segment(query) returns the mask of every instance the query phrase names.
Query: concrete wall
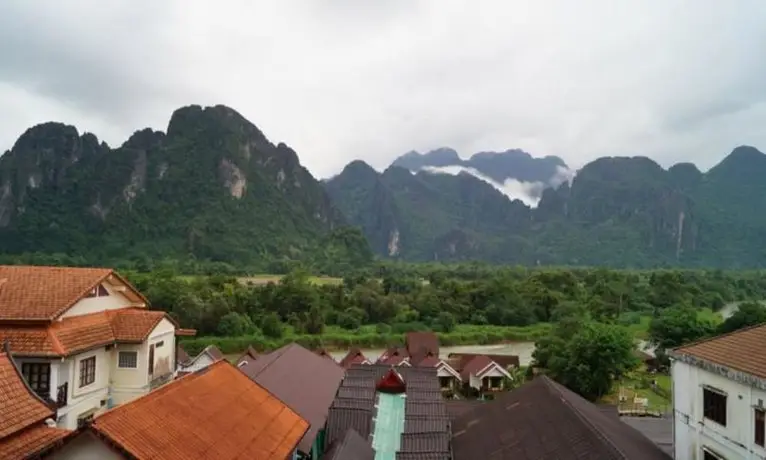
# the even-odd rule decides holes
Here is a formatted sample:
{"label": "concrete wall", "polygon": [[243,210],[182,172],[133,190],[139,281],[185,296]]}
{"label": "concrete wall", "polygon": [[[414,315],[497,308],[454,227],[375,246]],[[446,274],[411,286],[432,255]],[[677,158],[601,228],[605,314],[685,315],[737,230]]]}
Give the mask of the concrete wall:
{"label": "concrete wall", "polygon": [[[114,405],[122,404],[131,400],[148,392],[149,388],[149,378],[147,366],[148,354],[148,349],[146,343],[141,344],[119,344],[110,351],[110,371],[111,403]],[[132,351],[137,352],[137,368],[119,368],[119,352]]]}
{"label": "concrete wall", "polygon": [[[156,378],[174,372],[175,338],[175,327],[168,319],[163,319],[150,334],[146,346],[148,360],[148,354],[149,346],[154,345],[154,366],[152,374],[153,378]],[[162,342],[162,346],[156,347],[160,342]]]}
{"label": "concrete wall", "polygon": [[101,285],[106,288],[110,295],[109,296],[84,298],[79,301],[62,315],[61,318],[76,316],[108,310],[118,309],[133,306],[144,306],[141,304],[132,302],[123,293],[115,291],[115,287],[107,283]]}
{"label": "concrete wall", "polygon": [[125,458],[112,449],[90,432],[85,431],[66,443],[60,450],[56,451],[48,457],[54,460],[121,460]]}
{"label": "concrete wall", "polygon": [[[754,444],[754,409],[760,402],[766,406],[766,392],[728,379],[722,376],[674,359],[670,368],[673,382],[675,459],[703,460],[703,448],[707,447],[727,459],[766,459],[766,449]],[[703,413],[703,389],[705,384],[727,394],[727,426],[724,427],[715,422],[705,419]]]}

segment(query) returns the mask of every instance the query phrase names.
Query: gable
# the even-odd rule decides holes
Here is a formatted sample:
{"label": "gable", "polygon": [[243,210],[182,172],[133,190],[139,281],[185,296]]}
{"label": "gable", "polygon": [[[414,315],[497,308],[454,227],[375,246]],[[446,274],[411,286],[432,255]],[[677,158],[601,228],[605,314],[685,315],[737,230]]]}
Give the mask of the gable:
{"label": "gable", "polygon": [[509,373],[503,369],[498,365],[493,362],[484,369],[481,370],[475,375],[480,378],[491,377],[504,377],[509,378],[511,377]]}

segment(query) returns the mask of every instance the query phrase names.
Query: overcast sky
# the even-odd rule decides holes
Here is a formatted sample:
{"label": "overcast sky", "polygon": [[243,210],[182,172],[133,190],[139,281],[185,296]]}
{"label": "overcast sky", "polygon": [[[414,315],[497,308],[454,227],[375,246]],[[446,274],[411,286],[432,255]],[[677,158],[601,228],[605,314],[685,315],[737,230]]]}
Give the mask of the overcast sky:
{"label": "overcast sky", "polygon": [[481,150],[525,149],[536,156],[559,155],[574,167],[603,155],[648,155],[666,166],[678,161],[693,161],[706,170],[737,145],[750,144],[766,151],[766,0],[493,0],[471,1],[441,0],[316,0],[228,1],[163,0],[57,1],[1,0],[0,5],[0,151],[7,150],[27,127],[50,119],[73,124],[116,146],[142,126],[165,130],[171,112],[179,106],[225,104],[235,108],[264,131],[273,142],[285,141],[297,151],[304,165],[321,178],[337,172],[349,161],[360,157],[379,169],[407,150],[454,146],[464,157]]}

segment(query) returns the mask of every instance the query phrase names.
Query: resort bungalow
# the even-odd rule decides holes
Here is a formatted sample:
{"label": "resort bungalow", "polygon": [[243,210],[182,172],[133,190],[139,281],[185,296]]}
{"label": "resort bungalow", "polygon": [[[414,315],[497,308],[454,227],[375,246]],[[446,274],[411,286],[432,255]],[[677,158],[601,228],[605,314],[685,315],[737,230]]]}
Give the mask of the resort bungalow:
{"label": "resort bungalow", "polygon": [[456,370],[445,361],[438,358],[432,355],[429,355],[424,358],[416,360],[413,365],[417,367],[432,367],[437,369],[437,374],[441,390],[444,392],[454,392],[460,389],[462,384],[462,377]]}
{"label": "resort bungalow", "polygon": [[397,346],[394,346],[389,348],[377,359],[376,364],[391,366],[411,366],[410,362],[410,358],[406,348]]}
{"label": "resort bungalow", "polygon": [[351,349],[346,355],[340,362],[340,366],[345,369],[347,369],[356,364],[363,365],[368,365],[372,364],[365,356],[359,348],[355,347]]}
{"label": "resort bungalow", "polygon": [[509,372],[493,360],[485,355],[477,355],[464,364],[460,370],[460,374],[463,384],[475,390],[481,395],[493,392],[505,390],[505,379],[510,379],[512,378]]}

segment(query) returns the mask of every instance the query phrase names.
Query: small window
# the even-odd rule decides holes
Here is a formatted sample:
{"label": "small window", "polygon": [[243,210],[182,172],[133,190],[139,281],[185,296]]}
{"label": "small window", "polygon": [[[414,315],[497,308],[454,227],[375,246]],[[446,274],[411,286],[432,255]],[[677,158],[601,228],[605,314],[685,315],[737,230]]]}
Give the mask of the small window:
{"label": "small window", "polygon": [[766,443],[766,411],[763,409],[757,408],[753,411],[755,412],[754,425],[754,439],[756,444],[762,447],[764,447]]}
{"label": "small window", "polygon": [[79,387],[84,387],[91,384],[95,382],[96,358],[95,356],[93,357],[87,358],[80,361],[79,378]]}
{"label": "small window", "polygon": [[137,368],[137,357],[138,353],[135,351],[120,351],[118,355],[118,368],[128,368],[133,369]]}
{"label": "small window", "polygon": [[106,288],[102,285],[98,285],[98,286],[92,289],[88,292],[89,293],[85,296],[89,298],[94,297],[102,297],[109,296],[109,293]]}
{"label": "small window", "polygon": [[164,341],[160,341],[156,343],[155,344],[155,348],[159,348],[163,346],[164,345]]}
{"label": "small window", "polygon": [[703,409],[704,417],[723,426],[727,426],[727,396],[720,392],[707,388],[703,388]]}

